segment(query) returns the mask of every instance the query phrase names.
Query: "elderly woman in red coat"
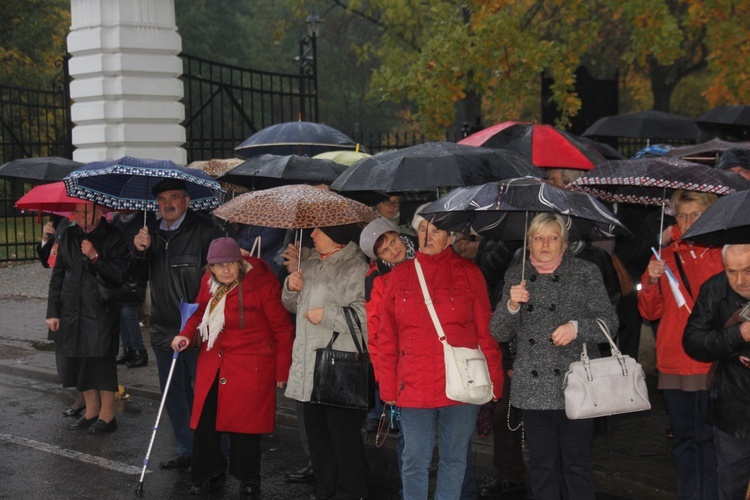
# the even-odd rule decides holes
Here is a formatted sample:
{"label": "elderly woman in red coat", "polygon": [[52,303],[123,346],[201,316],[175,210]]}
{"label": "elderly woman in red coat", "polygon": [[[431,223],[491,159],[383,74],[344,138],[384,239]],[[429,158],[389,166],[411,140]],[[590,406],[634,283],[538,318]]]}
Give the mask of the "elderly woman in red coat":
{"label": "elderly woman in red coat", "polygon": [[283,388],[288,378],[293,340],[293,328],[289,314],[281,303],[280,283],[262,260],[250,257],[243,258],[236,242],[230,238],[218,238],[211,243],[207,257],[208,267],[197,298],[198,308],[172,343],[174,350],[183,351],[193,342],[202,343],[197,366],[191,427],[195,431],[191,475],[192,483],[191,494],[209,494],[215,481],[224,475],[225,461],[220,444],[222,433],[229,433],[229,474],[241,481],[240,496],[254,498],[260,495],[260,434],[273,432],[276,406],[276,388]]}

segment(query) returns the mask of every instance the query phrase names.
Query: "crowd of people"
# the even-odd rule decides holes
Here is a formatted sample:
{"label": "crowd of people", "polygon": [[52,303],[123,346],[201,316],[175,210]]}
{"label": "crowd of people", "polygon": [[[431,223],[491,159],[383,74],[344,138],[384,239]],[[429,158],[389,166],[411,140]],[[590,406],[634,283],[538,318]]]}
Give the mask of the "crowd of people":
{"label": "crowd of people", "polygon": [[[317,227],[295,244],[287,231],[247,226],[231,228],[189,208],[190,198],[183,180],[165,179],[153,188],[159,213],[144,222],[128,213],[106,218],[98,205],[81,202],[70,221],[47,227],[38,250],[42,264],[52,267],[46,323],[55,342],[59,376],[64,387],[75,387],[80,397],[63,414],[78,417],[69,429],[99,434],[117,431],[114,406],[118,363],[136,369],[150,362],[140,329],[137,303],[118,304],[104,300],[102,287],[117,286],[132,276],[148,293],[150,342],[162,392],[173,369],[165,406],[177,447],[172,458],[159,464],[164,469],[190,468],[191,494],[208,494],[227,473],[240,481],[240,496],[258,499],[261,493],[261,436],[274,430],[277,389],[296,402],[300,435],[310,463],[288,474],[288,480],[316,482],[312,500],[368,498],[367,458],[362,433],[376,431],[379,415],[399,414],[397,453],[404,500],[452,499],[525,494],[536,499],[595,499],[593,452],[596,420],[567,418],[562,384],[570,363],[578,360],[585,344],[593,358],[606,340],[598,325],[604,322],[630,357],[638,356],[633,325],[647,319],[654,328],[659,388],[668,408],[679,499],[743,498],[750,478],[750,316],[750,245],[705,246],[681,238],[716,199],[715,195],[677,190],[670,200],[674,213],[662,235],[660,251],[648,258],[660,234],[633,230],[643,242],[599,246],[586,241],[571,241],[565,216],[544,212],[530,219],[523,244],[447,232],[419,214],[422,206],[404,212],[401,197],[393,193],[373,207],[375,218],[371,223]],[[348,332],[346,309],[353,312],[363,326],[375,378],[370,411],[316,403],[312,395],[317,350],[325,348],[335,332]],[[495,481],[477,486],[473,480],[471,444],[480,406],[447,397],[443,340],[455,347],[480,348],[486,359],[493,392],[489,407],[495,416]],[[436,441],[439,453],[435,491],[430,494],[429,473]],[[336,339],[336,350],[355,352],[356,346],[347,334]],[[181,303],[198,305],[189,319],[181,316]],[[529,455],[528,465],[521,454],[521,422]],[[254,253],[256,238],[263,234],[270,245]],[[685,301],[675,299],[675,282]],[[565,183],[565,171],[553,179]]]}

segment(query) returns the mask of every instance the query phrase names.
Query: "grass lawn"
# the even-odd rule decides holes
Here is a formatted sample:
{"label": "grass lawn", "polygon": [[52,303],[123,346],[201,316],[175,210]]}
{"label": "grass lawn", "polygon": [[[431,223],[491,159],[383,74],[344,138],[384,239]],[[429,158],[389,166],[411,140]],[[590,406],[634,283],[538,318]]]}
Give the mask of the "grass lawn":
{"label": "grass lawn", "polygon": [[8,261],[36,259],[35,247],[41,238],[42,227],[48,219],[44,216],[40,224],[36,215],[24,215],[24,216],[0,218],[0,263]]}

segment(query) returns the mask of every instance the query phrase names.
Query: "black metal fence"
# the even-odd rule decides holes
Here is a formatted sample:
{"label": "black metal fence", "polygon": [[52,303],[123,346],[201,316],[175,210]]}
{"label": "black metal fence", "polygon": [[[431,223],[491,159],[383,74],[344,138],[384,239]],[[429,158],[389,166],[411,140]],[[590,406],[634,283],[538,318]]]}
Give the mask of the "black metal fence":
{"label": "black metal fence", "polygon": [[[430,140],[420,133],[412,132],[363,132],[354,133],[349,135],[353,140],[364,147],[367,153],[373,154],[394,149],[399,149],[425,143]],[[459,130],[447,133],[444,140],[450,142],[459,142],[465,135]]]}

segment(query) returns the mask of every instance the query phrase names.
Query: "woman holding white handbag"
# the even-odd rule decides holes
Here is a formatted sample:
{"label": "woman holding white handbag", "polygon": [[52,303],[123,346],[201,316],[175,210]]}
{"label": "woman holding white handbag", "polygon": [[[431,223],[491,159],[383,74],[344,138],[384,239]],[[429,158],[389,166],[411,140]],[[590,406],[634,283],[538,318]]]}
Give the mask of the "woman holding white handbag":
{"label": "woman holding white handbag", "polygon": [[491,321],[490,329],[495,339],[501,342],[509,342],[515,337],[517,348],[511,391],[511,405],[521,409],[530,457],[530,472],[533,497],[542,500],[569,498],[593,500],[595,495],[593,464],[593,419],[571,420],[566,417],[563,390],[563,379],[571,362],[578,361],[583,342],[593,346],[605,340],[596,320],[600,317],[612,331],[616,331],[618,323],[615,311],[609,300],[600,272],[596,266],[567,252],[568,234],[564,219],[558,214],[541,213],[531,221],[527,234],[530,255],[523,264],[510,267],[506,273],[504,290]]}

